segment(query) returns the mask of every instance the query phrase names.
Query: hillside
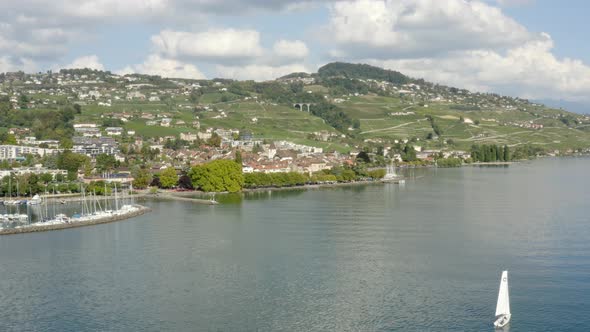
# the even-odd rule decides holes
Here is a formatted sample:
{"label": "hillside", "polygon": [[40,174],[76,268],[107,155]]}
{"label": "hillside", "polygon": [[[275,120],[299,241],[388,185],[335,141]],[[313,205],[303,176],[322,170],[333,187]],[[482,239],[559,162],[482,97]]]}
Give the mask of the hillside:
{"label": "hillside", "polygon": [[517,98],[475,92],[444,86],[405,76],[401,73],[363,64],[332,63],[320,68],[316,74],[296,73],[271,81],[258,83],[250,81],[169,79],[156,76],[138,75],[120,76],[107,72],[80,69],[40,74],[8,73],[0,75],[0,133],[10,127],[36,126],[35,137],[56,139],[72,133],[71,129],[44,126],[31,120],[38,113],[71,110],[75,104],[80,106],[73,123],[96,123],[105,127],[120,126],[148,139],[204,131],[208,128],[223,128],[251,134],[254,138],[268,141],[285,140],[344,152],[362,145],[393,145],[399,142],[411,141],[424,148],[467,149],[473,144],[532,145],[547,151],[590,148],[590,118]]}

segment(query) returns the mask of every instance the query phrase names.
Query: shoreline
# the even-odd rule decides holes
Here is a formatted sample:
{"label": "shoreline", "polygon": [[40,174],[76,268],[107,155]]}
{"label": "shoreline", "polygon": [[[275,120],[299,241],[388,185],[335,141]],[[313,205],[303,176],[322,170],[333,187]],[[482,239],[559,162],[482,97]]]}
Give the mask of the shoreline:
{"label": "shoreline", "polygon": [[61,230],[72,228],[85,227],[127,220],[147,213],[151,211],[151,208],[140,205],[133,205],[139,209],[123,214],[112,215],[110,216],[94,220],[51,225],[39,225],[26,227],[6,229],[0,230],[0,236],[7,235],[13,235],[29,233],[43,232]]}
{"label": "shoreline", "polygon": [[[392,184],[399,184],[407,179],[403,177],[389,180],[359,181],[324,184],[309,184],[297,186],[283,187],[272,187],[248,188],[242,189],[239,193],[250,193],[270,191],[308,190],[312,190],[324,188],[330,188],[350,186],[365,185]],[[161,198],[183,201],[190,201],[203,204],[213,205],[219,203],[211,203],[212,199],[197,198],[193,198],[194,196],[207,197],[205,196],[229,194],[228,192],[205,192],[195,190],[191,191],[184,191],[180,192],[170,191],[165,191],[164,194],[155,195],[145,194],[140,197],[156,199]]]}
{"label": "shoreline", "polygon": [[245,193],[251,192],[272,191],[298,190],[306,190],[328,188],[332,188],[349,186],[364,185],[392,184],[400,184],[400,181],[405,181],[405,178],[401,178],[397,179],[387,180],[365,181],[343,182],[339,183],[325,184],[315,184],[298,186],[286,187],[273,187],[255,188],[245,189],[241,191]]}

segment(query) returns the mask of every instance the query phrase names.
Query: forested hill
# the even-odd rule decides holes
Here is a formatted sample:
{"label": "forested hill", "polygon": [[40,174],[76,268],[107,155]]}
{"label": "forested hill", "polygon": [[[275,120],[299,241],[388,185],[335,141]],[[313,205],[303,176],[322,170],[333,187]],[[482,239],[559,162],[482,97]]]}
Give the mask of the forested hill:
{"label": "forested hill", "polygon": [[381,81],[384,81],[395,84],[403,84],[414,83],[414,80],[406,76],[399,72],[385,69],[365,64],[355,64],[339,62],[333,62],[318,69],[318,74],[321,78],[338,77],[353,79],[369,79]]}

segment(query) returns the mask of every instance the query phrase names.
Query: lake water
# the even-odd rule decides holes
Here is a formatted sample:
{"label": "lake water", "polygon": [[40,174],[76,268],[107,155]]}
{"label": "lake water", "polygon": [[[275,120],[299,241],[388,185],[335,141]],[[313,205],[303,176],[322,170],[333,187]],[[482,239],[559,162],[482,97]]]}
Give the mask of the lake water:
{"label": "lake water", "polygon": [[7,331],[491,331],[501,270],[509,269],[512,315],[509,331],[590,331],[590,204],[590,158],[542,159],[507,167],[417,170],[403,186],[391,184],[317,189],[306,191],[262,192],[240,196],[218,197],[224,204],[206,207],[182,202],[146,202],[154,212],[128,221],[62,231],[0,237],[0,330]]}

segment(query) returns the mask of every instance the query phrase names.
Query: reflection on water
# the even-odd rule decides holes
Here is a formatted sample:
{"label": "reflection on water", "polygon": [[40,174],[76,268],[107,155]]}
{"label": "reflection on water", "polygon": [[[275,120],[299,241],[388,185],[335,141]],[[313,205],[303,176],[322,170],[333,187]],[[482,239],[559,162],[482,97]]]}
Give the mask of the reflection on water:
{"label": "reflection on water", "polygon": [[154,212],[125,222],[54,232],[0,237],[0,319],[3,329],[19,331],[455,331],[492,331],[500,271],[509,269],[512,318],[509,329],[513,331],[590,331],[587,309],[590,304],[590,255],[588,213],[590,179],[585,175],[590,165],[589,159],[550,159],[499,168],[425,169],[399,170],[409,178],[405,186],[391,184],[278,191],[263,191],[215,197],[223,204],[210,206],[175,201],[147,202]]}

